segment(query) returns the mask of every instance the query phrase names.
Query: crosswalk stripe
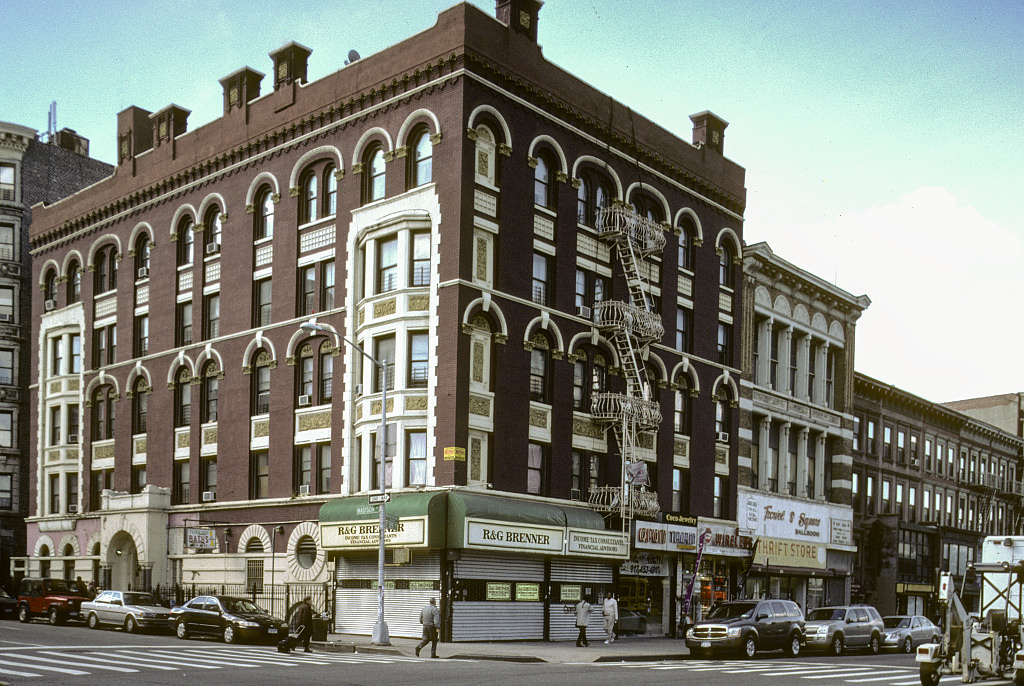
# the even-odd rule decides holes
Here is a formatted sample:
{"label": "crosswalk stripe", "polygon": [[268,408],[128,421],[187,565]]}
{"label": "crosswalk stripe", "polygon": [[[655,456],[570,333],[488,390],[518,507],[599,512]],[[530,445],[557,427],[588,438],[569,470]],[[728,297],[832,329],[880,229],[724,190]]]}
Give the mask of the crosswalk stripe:
{"label": "crosswalk stripe", "polygon": [[[153,662],[159,664],[163,664],[167,663],[174,664],[179,664],[188,667],[200,669],[218,669],[218,665],[194,664],[191,661],[170,659],[166,656],[161,656],[160,659],[134,655],[134,651],[123,651],[131,656],[131,659],[136,662]],[[95,655],[106,655],[112,657],[121,657],[121,653],[96,652]]]}
{"label": "crosswalk stripe", "polygon": [[34,664],[24,664],[7,660],[0,660],[0,665],[7,665],[15,667],[37,669],[45,671],[61,673],[71,675],[82,675],[89,674],[89,672],[75,670]]}
{"label": "crosswalk stripe", "polygon": [[[175,671],[179,668],[167,666],[162,664],[150,664],[142,660],[136,659],[127,659],[126,656],[114,653],[90,652],[92,653],[81,655],[75,655],[76,659],[95,661],[99,662],[111,658],[116,659],[120,664],[127,665],[134,665],[147,668],[168,671]],[[49,654],[58,654],[58,653],[50,651],[45,651]]]}
{"label": "crosswalk stripe", "polygon": [[211,663],[216,667],[223,666],[254,667],[259,666],[255,663],[221,659],[212,657],[206,657],[211,654],[207,651],[197,655],[189,651],[176,651],[167,653],[159,651],[152,651],[151,654],[158,655],[165,655],[172,658],[177,658],[180,663],[182,654],[189,664],[194,666],[200,663]]}
{"label": "crosswalk stripe", "polygon": [[0,674],[25,677],[40,677],[44,675],[39,674],[28,672],[23,672],[7,669],[0,668]]}
{"label": "crosswalk stripe", "polygon": [[[74,662],[76,656],[60,656],[65,659],[58,660],[37,655],[23,653],[19,655],[19,659],[23,659],[58,664],[74,664],[81,666]],[[89,667],[125,673],[134,673],[139,671],[132,668],[118,667],[111,665],[94,665],[90,664]]]}

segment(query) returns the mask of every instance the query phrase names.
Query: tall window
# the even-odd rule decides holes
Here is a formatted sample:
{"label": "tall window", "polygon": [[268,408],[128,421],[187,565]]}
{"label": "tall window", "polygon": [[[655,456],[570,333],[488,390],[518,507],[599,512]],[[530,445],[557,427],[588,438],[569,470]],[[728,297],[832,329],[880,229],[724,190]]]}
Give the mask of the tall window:
{"label": "tall window", "polygon": [[[393,390],[394,386],[395,352],[395,338],[392,336],[374,340],[375,358],[386,366],[383,375],[386,380],[387,390]],[[373,386],[374,392],[381,392],[381,374],[374,364],[374,381]]]}
{"label": "tall window", "polygon": [[412,186],[420,186],[431,182],[432,178],[432,145],[430,138],[429,131],[423,127],[415,136],[413,146],[413,181]]}
{"label": "tall window", "polygon": [[328,312],[334,308],[335,285],[335,264],[333,260],[322,262],[321,273],[321,303],[320,312]]}
{"label": "tall window", "polygon": [[93,418],[92,429],[92,438],[95,442],[114,438],[115,416],[115,390],[109,386],[102,386],[94,392],[92,414]]}
{"label": "tall window", "polygon": [[331,492],[331,472],[332,466],[331,443],[325,443],[317,446],[318,453],[317,472],[318,476],[317,493],[322,494],[326,494]]}
{"label": "tall window", "polygon": [[428,286],[430,282],[430,234],[423,232],[412,234],[412,271],[410,283],[413,287],[424,286]]}
{"label": "tall window", "polygon": [[383,149],[379,146],[373,146],[365,158],[364,201],[368,203],[385,198],[385,159]]}
{"label": "tall window", "polygon": [[732,245],[727,241],[723,241],[720,247],[719,266],[719,282],[721,286],[729,288],[734,288],[735,280],[734,251]]}
{"label": "tall window", "polygon": [[15,289],[11,287],[0,287],[0,318],[4,321],[11,322],[15,321]]}
{"label": "tall window", "polygon": [[179,223],[177,233],[177,242],[178,246],[177,255],[177,263],[179,267],[193,264],[194,257],[194,224],[191,217],[183,217]]}
{"label": "tall window", "polygon": [[382,293],[394,290],[398,287],[397,280],[398,269],[397,258],[397,251],[398,243],[397,238],[393,237],[382,241],[378,244],[379,248],[378,265],[378,292]]}
{"label": "tall window", "polygon": [[132,414],[133,434],[142,434],[147,432],[148,412],[148,394],[145,380],[140,377],[133,383],[133,399]]}
{"label": "tall window", "polygon": [[269,454],[267,450],[258,450],[251,453],[251,490],[250,497],[253,499],[261,499],[269,497]]}
{"label": "tall window", "polygon": [[297,393],[299,397],[297,404],[301,406],[313,404],[316,400],[313,395],[314,383],[314,359],[312,346],[308,343],[303,345],[300,351],[298,363],[299,372]]}
{"label": "tall window", "polygon": [[550,403],[550,382],[549,378],[550,358],[550,344],[547,338],[539,333],[534,335],[531,341],[532,345],[530,363],[530,374],[529,383],[530,399],[537,402]]}
{"label": "tall window", "polygon": [[49,425],[50,432],[49,441],[49,446],[56,446],[62,444],[62,407],[58,405],[50,408],[49,417],[50,418]]}
{"label": "tall window", "polygon": [[201,415],[201,422],[206,423],[218,421],[218,409],[219,373],[216,364],[209,363],[204,367],[202,383]]}
{"label": "tall window", "polygon": [[116,247],[112,245],[108,245],[97,251],[94,263],[95,269],[95,293],[100,294],[115,289],[117,284],[117,272]]}
{"label": "tall window", "polygon": [[214,499],[216,498],[217,484],[217,460],[216,456],[202,458],[201,467],[201,481],[200,485],[202,491],[211,493]]}
{"label": "tall window", "polygon": [[270,325],[272,321],[272,279],[269,277],[254,282],[254,320],[253,325],[256,327],[264,327]]}
{"label": "tall window", "polygon": [[716,431],[719,435],[724,434],[730,434],[732,426],[730,406],[730,401],[728,396],[723,389],[715,402],[716,414]]}
{"label": "tall window", "polygon": [[333,164],[329,164],[325,169],[324,174],[324,204],[324,217],[335,216],[337,209],[337,184],[336,169]]}
{"label": "tall window", "polygon": [[674,431],[679,434],[688,436],[691,432],[692,420],[692,398],[690,388],[690,380],[685,376],[681,376],[677,378],[678,389],[675,393],[674,406]]}
{"label": "tall window", "polygon": [[534,203],[539,206],[553,209],[554,205],[554,196],[552,180],[553,168],[550,158],[547,154],[540,154],[537,158],[536,165],[534,172]]}
{"label": "tall window", "polygon": [[428,383],[428,337],[426,333],[416,333],[409,336],[409,378],[408,383],[410,388],[425,388]]}
{"label": "tall window", "polygon": [[333,396],[333,352],[329,342],[325,341],[321,343],[319,356],[318,385],[320,403],[325,404],[331,400]]}
{"label": "tall window", "polygon": [[[64,374],[63,351],[63,341],[61,336],[57,336],[51,339],[51,376],[58,376]],[[11,373],[2,382],[8,384],[13,383],[13,351],[9,351],[11,356],[10,364],[4,367],[5,370],[9,369]]]}
{"label": "tall window", "polygon": [[527,477],[526,492],[530,494],[547,495],[548,453],[549,448],[545,445],[531,442],[529,446],[527,469]]}
{"label": "tall window", "polygon": [[49,304],[45,307],[55,307],[57,298],[57,273],[53,270],[48,270],[44,282],[44,298]]}
{"label": "tall window", "polygon": [[551,259],[548,255],[534,252],[533,261],[532,298],[533,303],[546,306],[551,304],[550,283]]}
{"label": "tall window", "polygon": [[680,468],[673,468],[672,477],[672,512],[682,512],[688,509],[687,496],[689,492],[689,470]]}
{"label": "tall window", "polygon": [[591,493],[603,483],[603,465],[600,455],[580,452],[573,450],[571,457],[571,499],[586,501]]}
{"label": "tall window", "polygon": [[695,249],[695,241],[697,234],[696,228],[692,219],[688,217],[683,217],[678,227],[680,231],[678,249],[678,268],[691,272],[695,271],[695,262],[696,258]]}
{"label": "tall window", "polygon": [[190,503],[190,465],[188,461],[183,460],[174,462],[174,478],[172,496],[172,503],[178,505]]}
{"label": "tall window", "polygon": [[135,316],[134,337],[134,357],[141,357],[148,354],[149,334],[149,321],[148,314]]}
{"label": "tall window", "polygon": [[427,437],[425,431],[414,431],[407,434],[407,457],[406,472],[409,486],[415,486],[426,485],[427,479]]}
{"label": "tall window", "polygon": [[204,325],[205,330],[204,335],[204,340],[210,340],[216,338],[220,335],[219,325],[220,315],[220,299],[219,294],[206,295],[204,313],[205,318]]}
{"label": "tall window", "polygon": [[[14,351],[11,349],[0,349],[0,385],[13,385],[14,381]],[[52,339],[53,343],[58,344],[54,347],[59,347],[59,339]],[[55,368],[59,369],[59,365]]]}
{"label": "tall window", "polygon": [[2,163],[0,166],[0,200],[14,202],[16,197],[16,167],[14,164]]}
{"label": "tall window", "polygon": [[314,170],[307,170],[303,175],[300,184],[301,203],[300,210],[300,224],[303,224],[314,221],[318,218],[318,180]]}
{"label": "tall window", "polygon": [[273,193],[270,186],[264,186],[258,193],[256,197],[255,210],[255,240],[259,241],[265,239],[272,238],[274,230],[274,210]]}
{"label": "tall window", "polygon": [[181,368],[177,374],[177,379],[174,391],[175,413],[174,417],[175,427],[185,427],[189,426],[191,419],[191,375],[187,369]]}
{"label": "tall window", "polygon": [[315,310],[315,296],[316,292],[315,269],[315,265],[309,265],[299,269],[299,316],[306,316],[311,315]]}
{"label": "tall window", "polygon": [[314,446],[310,445],[297,447],[296,452],[294,470],[295,471],[294,478],[296,490],[301,490],[303,486],[311,492],[313,490],[311,484],[314,465],[313,462]]}
{"label": "tall window", "polygon": [[251,373],[252,403],[251,414],[256,415],[269,414],[271,360],[269,354],[261,350],[256,356],[256,360]]}
{"label": "tall window", "polygon": [[13,475],[10,473],[0,473],[0,510],[13,510]]}
{"label": "tall window", "polygon": [[209,255],[219,253],[222,242],[222,215],[221,210],[217,207],[212,207],[206,214],[205,229],[206,227],[206,241],[205,254]]}
{"label": "tall window", "polygon": [[678,307],[676,313],[676,326],[675,345],[677,350],[681,352],[692,352],[693,320],[693,314],[692,310],[682,307]]}
{"label": "tall window", "polygon": [[727,515],[727,506],[726,502],[727,490],[727,484],[724,476],[714,476],[713,516],[717,518],[725,518]]}
{"label": "tall window", "polygon": [[193,339],[192,332],[192,305],[191,301],[183,302],[177,304],[176,324],[176,330],[175,334],[177,346],[190,345]]}
{"label": "tall window", "polygon": [[6,448],[10,448],[14,447],[15,437],[14,433],[13,412],[4,410],[6,411],[0,411],[0,447]]}
{"label": "tall window", "polygon": [[112,324],[96,329],[93,331],[94,349],[93,362],[96,369],[106,365],[113,364],[116,360],[116,324]]}
{"label": "tall window", "polygon": [[73,334],[70,338],[70,344],[71,352],[69,373],[75,374],[81,372],[81,336],[78,334]]}
{"label": "tall window", "polygon": [[[387,424],[384,443],[384,480],[386,488],[391,488],[393,484],[393,456],[395,455],[397,424]],[[373,465],[372,486],[375,490],[380,489],[381,461],[379,436],[373,435]]]}
{"label": "tall window", "polygon": [[143,279],[148,277],[151,260],[151,246],[149,236],[143,233],[137,238],[135,249],[135,268],[136,270],[135,279]]}
{"label": "tall window", "polygon": [[718,359],[719,363],[727,366],[732,366],[733,362],[732,345],[732,325],[724,322],[719,322],[718,327]]}
{"label": "tall window", "polygon": [[79,302],[81,298],[81,271],[79,264],[76,260],[72,260],[69,264],[68,273],[68,303],[70,304]]}

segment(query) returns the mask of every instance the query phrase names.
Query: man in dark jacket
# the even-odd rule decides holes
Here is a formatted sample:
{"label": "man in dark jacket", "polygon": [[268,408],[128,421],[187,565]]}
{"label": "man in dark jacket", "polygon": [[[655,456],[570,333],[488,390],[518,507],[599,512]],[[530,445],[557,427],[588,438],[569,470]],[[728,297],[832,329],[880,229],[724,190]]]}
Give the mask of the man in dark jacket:
{"label": "man in dark jacket", "polygon": [[431,643],[432,658],[437,658],[437,645],[439,638],[438,632],[440,627],[440,613],[435,598],[431,598],[428,605],[424,606],[421,611],[420,618],[420,622],[423,626],[422,635],[422,640],[415,650],[416,656],[419,656],[421,649]]}
{"label": "man in dark jacket", "polygon": [[301,630],[299,642],[303,647],[305,652],[312,652],[309,646],[313,630],[313,618],[311,604],[311,597],[307,596],[295,607],[292,618],[291,627],[293,632]]}

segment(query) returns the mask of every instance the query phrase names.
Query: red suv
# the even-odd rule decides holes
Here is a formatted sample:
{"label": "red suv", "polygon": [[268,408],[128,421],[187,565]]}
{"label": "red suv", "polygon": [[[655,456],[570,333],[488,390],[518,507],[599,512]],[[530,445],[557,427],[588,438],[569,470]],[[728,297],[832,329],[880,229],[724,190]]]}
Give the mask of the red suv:
{"label": "red suv", "polygon": [[80,606],[82,602],[90,599],[78,590],[75,583],[61,579],[39,578],[23,578],[20,583],[17,601],[19,622],[29,622],[35,616],[45,616],[51,625],[59,625],[70,619],[81,620]]}

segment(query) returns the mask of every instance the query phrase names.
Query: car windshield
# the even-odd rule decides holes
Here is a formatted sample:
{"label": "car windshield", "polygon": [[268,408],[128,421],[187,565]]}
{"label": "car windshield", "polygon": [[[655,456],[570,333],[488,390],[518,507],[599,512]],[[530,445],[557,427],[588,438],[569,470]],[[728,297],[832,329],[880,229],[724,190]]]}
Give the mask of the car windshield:
{"label": "car windshield", "polygon": [[124,605],[142,605],[155,606],[160,604],[151,594],[145,593],[124,593]]}
{"label": "car windshield", "polygon": [[905,617],[893,616],[891,617],[885,617],[883,620],[885,628],[893,629],[896,628],[910,628],[910,617]]}
{"label": "car windshield", "polygon": [[846,610],[839,608],[818,608],[811,611],[806,617],[806,621],[840,621],[844,619],[846,614]]}
{"label": "car windshield", "polygon": [[45,582],[45,588],[47,592],[66,593],[70,591],[68,583],[61,579],[50,579]]}
{"label": "car windshield", "polygon": [[722,619],[743,618],[751,616],[756,606],[756,603],[732,603],[721,605],[712,609],[707,619]]}
{"label": "car windshield", "polygon": [[232,613],[265,614],[264,610],[254,603],[246,599],[236,598],[227,598],[221,600],[223,606],[225,610]]}

